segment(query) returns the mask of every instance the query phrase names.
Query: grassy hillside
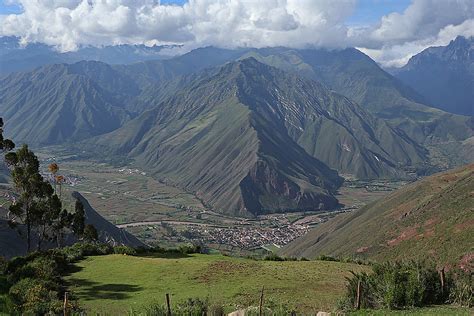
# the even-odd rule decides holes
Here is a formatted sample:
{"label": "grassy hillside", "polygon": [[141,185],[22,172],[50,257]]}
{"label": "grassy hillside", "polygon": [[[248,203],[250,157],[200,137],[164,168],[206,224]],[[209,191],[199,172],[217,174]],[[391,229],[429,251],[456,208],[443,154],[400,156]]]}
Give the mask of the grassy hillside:
{"label": "grassy hillside", "polygon": [[[0,80],[0,108],[6,124],[5,133],[13,138],[17,143],[26,142],[30,144],[42,145],[75,141],[112,131],[121,125],[132,116],[124,109],[124,102],[120,95],[113,94],[93,80],[76,69],[79,65],[54,65],[43,67],[28,73],[14,73]],[[115,84],[117,89],[125,90],[123,81],[117,80],[111,80],[111,85]],[[108,65],[97,63],[107,69]],[[115,74],[109,74],[109,78],[113,78]]]}
{"label": "grassy hillside", "polygon": [[265,304],[283,304],[308,313],[315,313],[320,310],[331,310],[339,297],[345,293],[345,277],[350,275],[349,271],[365,271],[367,267],[353,264],[321,261],[256,261],[248,259],[227,257],[219,255],[201,255],[197,254],[179,258],[167,257],[136,257],[117,255],[91,257],[77,264],[77,271],[67,277],[70,287],[78,296],[82,305],[92,313],[123,314],[132,308],[138,310],[153,303],[164,304],[165,293],[170,293],[172,302],[176,303],[186,299],[200,297],[225,306],[229,312],[238,308],[258,305],[260,288],[265,287]]}
{"label": "grassy hillside", "polygon": [[341,256],[358,256],[381,260],[406,259],[428,259],[443,263],[459,264],[465,267],[472,267],[474,248],[474,195],[474,166],[473,164],[444,173],[437,174],[407,186],[357,211],[339,216],[317,227],[309,233],[286,246],[282,252],[287,255],[313,257],[323,254]]}

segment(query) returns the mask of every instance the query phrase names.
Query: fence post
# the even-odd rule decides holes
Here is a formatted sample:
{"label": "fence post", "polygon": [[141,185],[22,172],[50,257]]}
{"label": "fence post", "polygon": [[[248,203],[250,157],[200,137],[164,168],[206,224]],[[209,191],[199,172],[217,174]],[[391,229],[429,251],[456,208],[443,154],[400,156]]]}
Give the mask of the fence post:
{"label": "fence post", "polygon": [[68,316],[68,304],[69,306],[68,297],[68,292],[66,292],[64,293],[64,297],[63,312],[64,316]]}
{"label": "fence post", "polygon": [[264,286],[262,286],[261,295],[260,295],[259,312],[259,316],[263,316],[263,304],[264,290]]}
{"label": "fence post", "polygon": [[361,297],[361,282],[359,278],[357,286],[357,292],[356,305],[356,309],[358,310],[360,309]]}
{"label": "fence post", "polygon": [[439,272],[440,277],[441,289],[442,295],[444,295],[445,281],[445,275],[444,266]]}
{"label": "fence post", "polygon": [[170,300],[169,295],[170,294],[166,293],[166,297],[167,311],[167,315],[170,316],[171,316],[171,311]]}

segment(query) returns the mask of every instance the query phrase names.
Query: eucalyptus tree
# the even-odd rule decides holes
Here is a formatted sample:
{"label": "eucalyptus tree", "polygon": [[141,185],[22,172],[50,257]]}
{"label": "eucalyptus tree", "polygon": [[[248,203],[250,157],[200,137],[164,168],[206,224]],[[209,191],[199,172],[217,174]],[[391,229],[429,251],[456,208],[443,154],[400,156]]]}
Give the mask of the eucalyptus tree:
{"label": "eucalyptus tree", "polygon": [[[61,246],[64,231],[68,229],[81,236],[84,234],[84,222],[85,218],[83,204],[77,201],[75,213],[69,213],[62,205],[61,197],[57,195],[50,182],[41,175],[40,170],[40,163],[36,155],[25,145],[16,151],[12,151],[15,146],[12,141],[3,137],[3,121],[0,117],[0,149],[5,155],[5,161],[11,170],[11,177],[17,196],[14,202],[10,205],[9,210],[13,217],[12,222],[14,227],[20,223],[24,224],[26,228],[27,251],[30,252],[32,248],[32,235],[36,232],[37,242],[37,250],[41,250],[42,244],[45,241],[56,242],[57,246]],[[59,168],[56,164],[49,166],[49,170],[55,175]],[[53,177],[55,182],[57,177]]]}

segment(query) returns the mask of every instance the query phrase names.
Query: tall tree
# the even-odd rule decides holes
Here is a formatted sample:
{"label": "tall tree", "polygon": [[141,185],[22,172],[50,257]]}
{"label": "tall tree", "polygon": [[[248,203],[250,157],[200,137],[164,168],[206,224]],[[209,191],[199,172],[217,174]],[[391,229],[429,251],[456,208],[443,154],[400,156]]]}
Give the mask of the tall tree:
{"label": "tall tree", "polygon": [[83,237],[86,241],[93,242],[98,240],[98,233],[96,228],[91,224],[86,224],[88,225],[85,225]]}
{"label": "tall tree", "polygon": [[55,163],[51,163],[48,167],[48,171],[49,170],[52,176],[52,178],[54,185],[54,190],[56,194],[56,175],[59,170],[59,168],[58,164],[54,162]]}
{"label": "tall tree", "polygon": [[6,152],[10,151],[14,149],[15,145],[10,139],[5,139],[3,135],[3,129],[4,125],[3,118],[0,118],[0,151],[5,152]]}
{"label": "tall tree", "polygon": [[83,236],[84,235],[85,223],[85,215],[84,206],[82,202],[78,199],[77,198],[75,205],[75,212],[72,217],[71,229],[72,229],[75,234],[79,236]]}
{"label": "tall tree", "polygon": [[[18,197],[13,204],[9,207],[10,213],[15,215],[14,222],[21,221],[26,227],[27,247],[27,251],[31,252],[32,234],[34,230],[37,234],[37,249],[41,250],[42,243],[46,240],[51,241],[56,241],[57,245],[61,245],[64,230],[70,228],[81,237],[84,232],[84,210],[82,206],[82,211],[76,204],[76,211],[79,214],[71,214],[62,208],[61,198],[57,196],[50,183],[41,176],[39,168],[40,164],[38,159],[34,153],[25,145],[16,151],[12,152],[15,146],[12,141],[3,137],[3,121],[0,117],[0,150],[5,153],[5,162],[10,166],[13,185],[17,192]],[[55,175],[59,169],[57,164],[53,164],[48,167],[52,174]],[[57,182],[57,176],[53,176],[54,181]]]}
{"label": "tall tree", "polygon": [[30,252],[31,248],[31,236],[32,228],[36,225],[35,221],[38,217],[39,208],[43,204],[45,199],[52,195],[53,190],[50,184],[44,180],[39,171],[39,161],[33,152],[29,149],[27,145],[22,145],[24,146],[15,152],[10,152],[5,155],[5,159],[7,163],[12,169],[11,173],[14,186],[18,194],[18,198],[15,203],[10,206],[10,212],[19,218],[26,225],[27,245],[27,251]]}

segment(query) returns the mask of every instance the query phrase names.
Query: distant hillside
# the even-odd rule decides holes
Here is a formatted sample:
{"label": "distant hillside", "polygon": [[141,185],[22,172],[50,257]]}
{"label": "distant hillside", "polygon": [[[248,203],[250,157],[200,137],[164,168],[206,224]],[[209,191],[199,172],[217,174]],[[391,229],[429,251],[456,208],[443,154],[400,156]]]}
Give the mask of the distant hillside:
{"label": "distant hillside", "polygon": [[315,257],[321,254],[339,256],[355,256],[379,260],[410,259],[423,259],[434,260],[441,263],[459,263],[464,265],[473,264],[474,254],[474,164],[454,170],[437,174],[411,184],[393,193],[354,212],[338,216],[318,226],[307,234],[286,246],[281,253],[291,256]]}
{"label": "distant hillside", "polygon": [[[464,148],[462,141],[474,135],[474,120],[469,117],[455,115],[438,110],[426,105],[428,103],[427,99],[383,70],[370,58],[356,49],[350,48],[342,50],[318,50],[312,49],[298,50],[286,48],[267,48],[247,52],[243,57],[252,56],[267,64],[320,81],[330,88],[350,98],[380,118],[384,119],[393,126],[405,132],[409,137],[422,144],[444,148],[446,142],[457,142],[457,148]],[[473,157],[463,157],[464,161],[472,161]]]}
{"label": "distant hillside", "polygon": [[375,118],[347,98],[331,92],[316,82],[296,76],[258,62],[252,58],[227,64],[221,68],[206,73],[192,81],[175,95],[126,124],[118,130],[87,142],[92,147],[99,145],[100,152],[127,155],[154,172],[159,176],[197,193],[207,203],[213,207],[224,212],[244,214],[248,212],[254,214],[270,211],[320,208],[319,203],[330,209],[336,205],[331,194],[340,182],[336,174],[326,166],[364,178],[389,178],[406,176],[400,168],[408,164],[415,164],[424,160],[424,150],[381,120]]}
{"label": "distant hillside", "polygon": [[[370,58],[356,49],[350,48],[342,50],[274,48],[230,50],[211,47],[207,47],[192,51],[184,55],[165,61],[151,61],[131,66],[140,69],[139,73],[144,73],[148,79],[157,78],[160,83],[171,78],[175,79],[186,73],[195,73],[207,67],[215,66],[228,61],[253,57],[265,64],[312,79],[319,81],[329,88],[353,100],[378,117],[383,119],[415,141],[429,148],[433,163],[438,164],[443,160],[442,167],[450,167],[474,161],[472,156],[465,154],[474,151],[472,144],[464,141],[474,135],[474,118],[444,112],[427,105],[429,100],[382,69]],[[142,103],[136,108],[150,108],[150,105],[163,101],[163,97],[182,87],[178,81],[164,88],[161,84],[156,86],[157,93],[147,94]]]}
{"label": "distant hillside", "polygon": [[[113,245],[126,245],[134,247],[142,247],[146,245],[126,231],[118,228],[114,225],[105,219],[93,209],[86,199],[79,192],[73,192],[72,194],[75,199],[79,199],[84,205],[86,220],[85,219],[86,224],[91,224],[95,226],[99,234],[99,241]],[[24,255],[26,252],[26,241],[18,234],[16,230],[11,229],[8,225],[7,216],[7,210],[0,206],[0,257],[5,257],[9,258],[15,256]],[[65,239],[65,245],[72,244],[78,240],[70,234]]]}
{"label": "distant hillside", "polygon": [[58,51],[53,47],[40,43],[30,43],[25,46],[20,45],[18,37],[0,37],[0,76],[14,72],[31,70],[40,66],[63,63],[73,63],[85,60],[99,61],[111,64],[129,64],[149,60],[165,59],[171,57],[162,53],[162,49],[171,48],[171,46],[154,46],[150,47],[143,45],[121,45],[98,47],[88,46],[82,47],[75,51],[62,53]]}
{"label": "distant hillside", "polygon": [[[59,65],[45,66],[32,72],[12,74],[0,80],[0,109],[2,116],[7,123],[5,130],[6,135],[13,138],[18,143],[25,142],[36,145],[43,145],[63,143],[79,140],[109,132],[119,127],[127,120],[131,118],[131,114],[125,109],[125,93],[134,87],[106,64],[95,63],[95,70],[102,66],[102,71],[86,74],[80,64],[72,65]],[[90,63],[83,63],[82,65],[90,65]],[[101,74],[107,75],[102,79]]]}
{"label": "distant hillside", "polygon": [[[297,50],[288,48],[242,49],[231,50],[208,47],[198,49],[177,57],[166,60],[145,61],[129,65],[111,65],[94,61],[84,61],[69,65],[65,64],[45,66],[26,73],[14,73],[0,80],[0,111],[7,122],[6,135],[21,143],[26,141],[33,146],[72,143],[116,130],[135,117],[178,95],[193,82],[211,74],[216,68],[228,62],[253,57],[262,62],[298,76],[319,80],[325,86],[359,103],[358,112],[363,111],[362,116],[346,117],[328,122],[314,134],[321,122],[299,124],[304,134],[292,127],[288,128],[290,137],[308,153],[343,173],[348,173],[362,178],[399,176],[403,171],[398,167],[409,165],[422,173],[467,163],[473,161],[474,143],[470,140],[474,135],[474,118],[447,113],[422,104],[423,100],[418,94],[384,71],[372,59],[355,49],[336,50],[332,51],[315,49]],[[337,135],[346,139],[328,151],[331,142],[325,143],[334,126],[342,126],[334,130]],[[374,132],[371,136],[363,124],[358,127],[349,125],[362,121]],[[322,108],[331,107],[329,99],[324,99],[320,104]],[[258,90],[253,90],[249,98],[259,99]],[[279,89],[289,91],[291,86],[283,86]],[[420,168],[421,161],[427,166]],[[351,105],[346,111],[352,112]]]}
{"label": "distant hillside", "polygon": [[394,75],[401,80],[412,87],[427,99],[429,103],[445,111],[465,115],[474,116],[474,36],[468,39],[460,36],[446,46],[438,47],[431,47],[412,57],[407,64],[403,68],[393,70]]}

